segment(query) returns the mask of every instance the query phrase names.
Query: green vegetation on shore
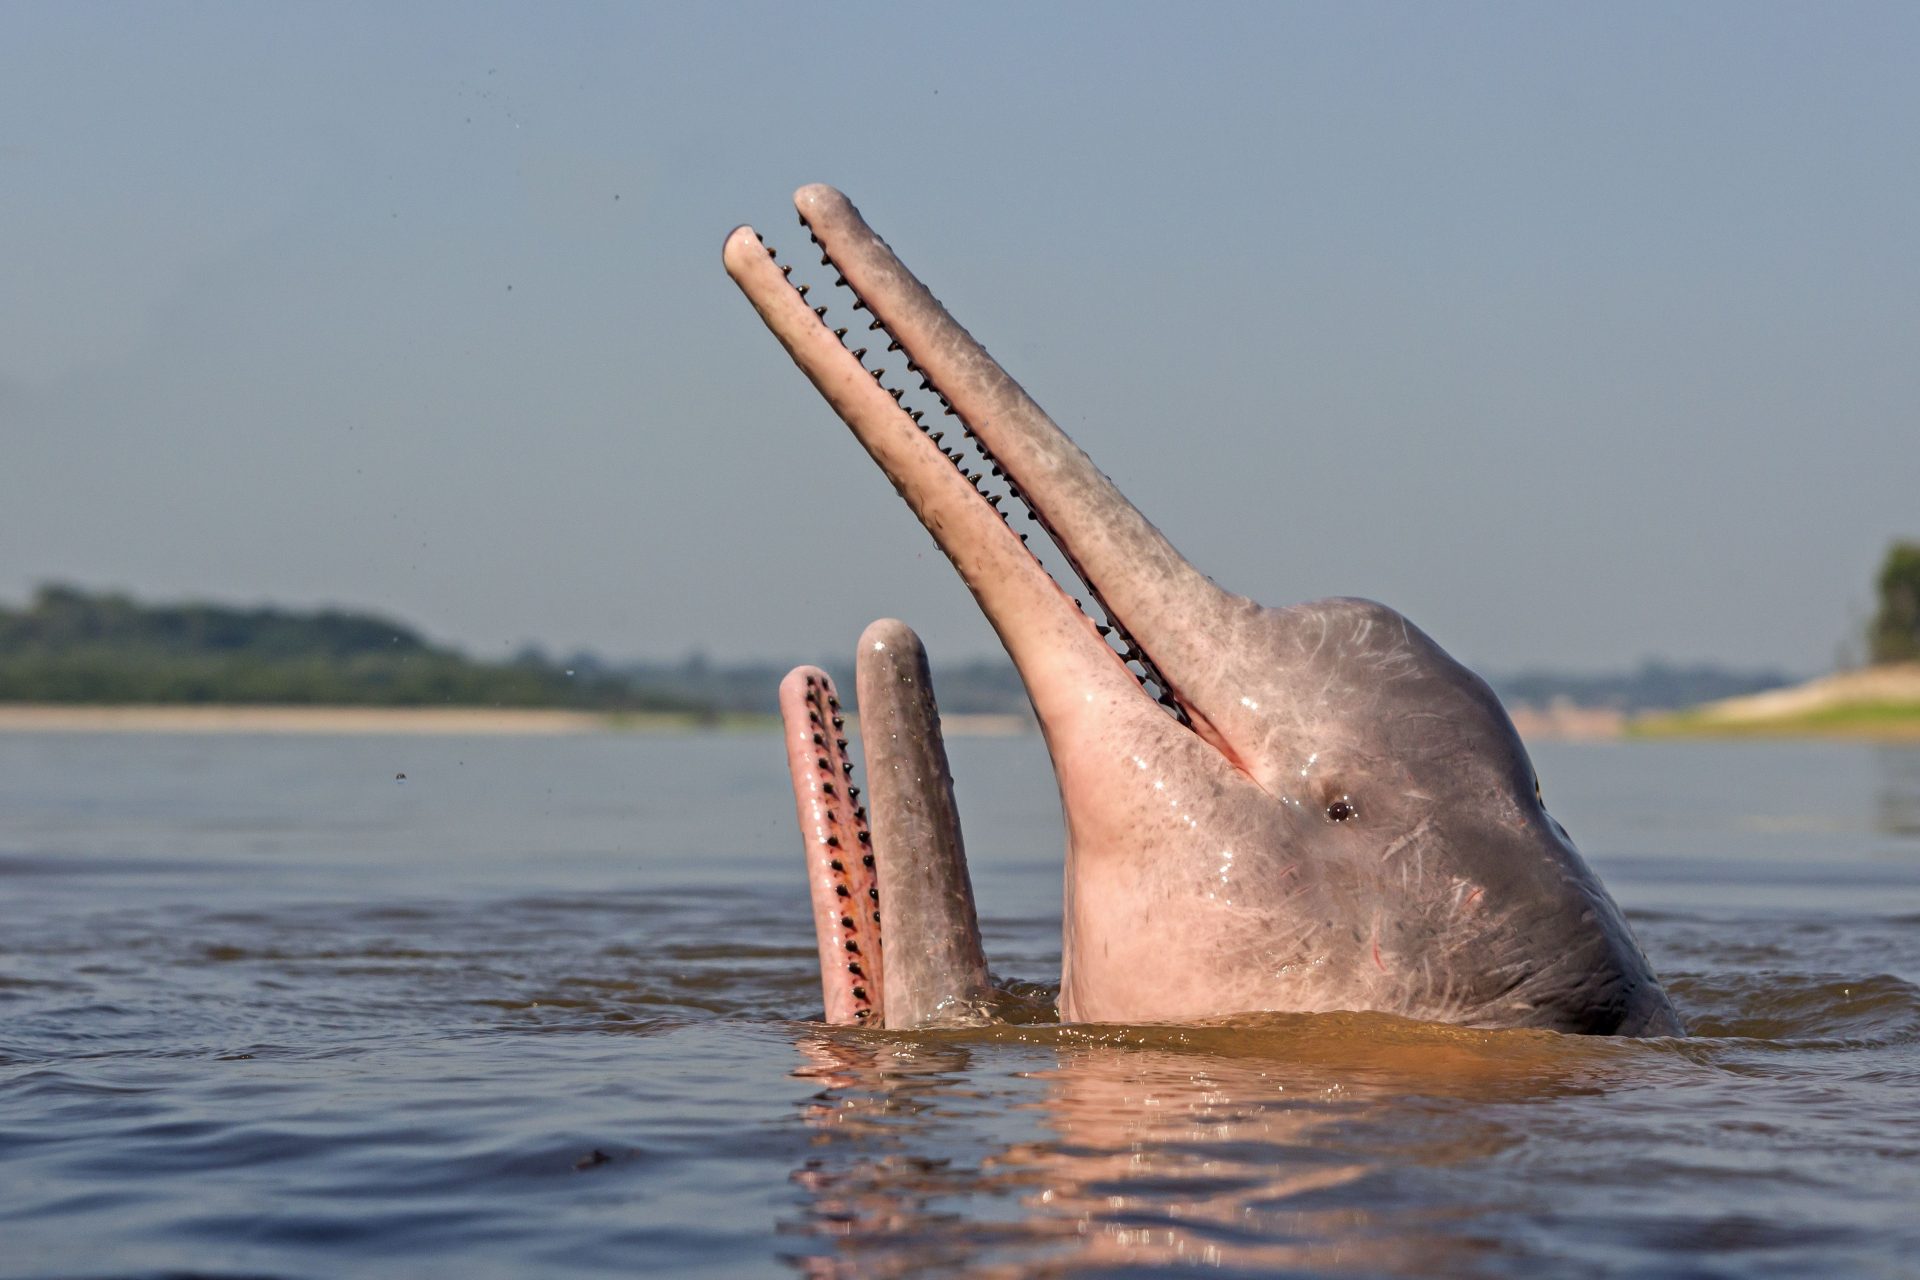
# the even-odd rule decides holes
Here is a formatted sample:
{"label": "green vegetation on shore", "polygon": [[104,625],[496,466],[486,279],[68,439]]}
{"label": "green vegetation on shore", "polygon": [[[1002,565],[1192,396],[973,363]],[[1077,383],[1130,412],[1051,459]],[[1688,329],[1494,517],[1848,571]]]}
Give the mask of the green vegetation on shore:
{"label": "green vegetation on shore", "polygon": [[1645,738],[1815,736],[1920,742],[1920,542],[1896,539],[1890,546],[1876,579],[1879,606],[1864,635],[1870,664],[1792,688],[1718,700],[1667,714],[1643,716],[1628,723],[1628,734]]}
{"label": "green vegetation on shore", "polygon": [[556,708],[620,712],[710,713],[711,707],[604,672],[572,672],[533,654],[503,663],[483,663],[429,642],[412,629],[379,615],[335,610],[300,612],[269,608],[243,609],[209,604],[145,605],[119,594],[96,594],[49,584],[23,609],[0,608],[0,702],[87,704],[243,704]]}
{"label": "green vegetation on shore", "polygon": [[1879,608],[1868,630],[1868,649],[1871,661],[1876,664],[1912,662],[1920,661],[1920,542],[1896,540],[1888,550],[1877,579]]}
{"label": "green vegetation on shore", "polygon": [[1920,702],[1838,704],[1765,718],[1735,719],[1717,715],[1711,707],[1629,720],[1625,730],[1627,736],[1642,738],[1717,737],[1824,737],[1920,740]]}
{"label": "green vegetation on shore", "polygon": [[[708,725],[765,725],[777,715],[776,689],[792,660],[716,664],[697,654],[678,660],[614,664],[587,652],[557,662],[532,648],[507,661],[483,662],[426,640],[418,631],[391,618],[363,611],[242,608],[197,602],[150,604],[123,595],[49,584],[25,608],[0,607],[0,704],[192,706],[321,706],[567,709],[609,714],[617,724],[659,724],[664,719]],[[1544,707],[1559,701],[1636,713],[1789,684],[1782,672],[1732,672],[1712,665],[1678,666],[1649,660],[1630,672],[1594,676],[1531,670],[1491,680],[1508,705]],[[1008,660],[997,657],[942,663],[938,675],[940,707],[948,715],[1031,716],[1024,688]],[[850,662],[824,661],[849,706],[856,702]]]}

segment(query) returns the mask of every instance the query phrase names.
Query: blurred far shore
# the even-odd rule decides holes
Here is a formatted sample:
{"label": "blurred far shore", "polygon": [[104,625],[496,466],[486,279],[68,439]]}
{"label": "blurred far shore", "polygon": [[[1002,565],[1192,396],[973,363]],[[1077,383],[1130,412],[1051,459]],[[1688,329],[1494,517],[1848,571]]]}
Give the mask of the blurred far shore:
{"label": "blurred far shore", "polygon": [[[797,662],[811,660],[830,671],[850,705],[855,697],[849,661],[814,654],[721,664],[697,653],[672,661],[614,661],[586,651],[558,660],[531,646],[505,661],[480,661],[388,616],[347,609],[296,610],[199,602],[143,603],[126,594],[48,583],[21,607],[0,606],[0,732],[150,732],[534,734],[767,727],[775,723],[777,682]],[[1485,675],[1527,740],[1788,734],[1920,740],[1920,543],[1895,542],[1879,577],[1880,607],[1866,633],[1866,661],[1810,680],[1790,672],[1644,660],[1630,670],[1594,674],[1537,669]],[[935,674],[945,730],[956,735],[1018,733],[1035,728],[1024,690],[1009,661],[998,657],[941,664]]]}

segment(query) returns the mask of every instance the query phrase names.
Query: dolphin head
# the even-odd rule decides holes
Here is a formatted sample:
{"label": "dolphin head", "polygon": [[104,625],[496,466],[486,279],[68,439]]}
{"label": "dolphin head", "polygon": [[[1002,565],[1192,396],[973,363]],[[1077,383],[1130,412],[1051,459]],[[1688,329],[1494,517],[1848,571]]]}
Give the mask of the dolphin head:
{"label": "dolphin head", "polygon": [[[1078,1021],[1170,1021],[1256,1010],[1374,1010],[1455,1023],[1633,1034],[1678,1032],[1680,1024],[1620,913],[1543,804],[1535,770],[1492,690],[1393,609],[1362,599],[1334,599],[1275,609],[1223,590],[1186,561],[911,274],[839,191],[810,185],[794,196],[803,223],[853,296],[861,337],[887,341],[947,412],[923,422],[837,328],[795,286],[751,227],[728,236],[724,263],[775,335],[876,461],[958,570],[1021,672],[1056,769],[1068,835],[1061,1015]],[[1092,600],[1098,620],[1060,589],[1011,526],[1008,510],[1023,505],[1058,545]]]}

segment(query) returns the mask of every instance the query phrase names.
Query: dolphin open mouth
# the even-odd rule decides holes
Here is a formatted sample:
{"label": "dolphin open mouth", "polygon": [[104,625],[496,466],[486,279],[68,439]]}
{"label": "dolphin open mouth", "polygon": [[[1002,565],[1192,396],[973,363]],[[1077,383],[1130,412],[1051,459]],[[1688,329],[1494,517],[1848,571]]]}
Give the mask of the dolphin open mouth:
{"label": "dolphin open mouth", "polygon": [[[731,233],[724,248],[725,266],[772,331],[894,484],[966,581],[1020,671],[1056,761],[1069,823],[1074,779],[1061,757],[1092,702],[1108,720],[1116,703],[1130,704],[1161,733],[1193,740],[1198,709],[1153,650],[1190,609],[1166,600],[1168,589],[1203,582],[1165,540],[894,254],[841,192],[816,184],[797,191],[794,206],[837,290],[822,301],[749,226]],[[845,801],[851,764],[830,730],[837,711],[825,672],[794,672],[782,691],[792,773],[808,845],[828,1020],[909,1025],[977,1005],[987,987],[969,893],[924,885],[926,877],[967,886],[957,820],[921,824],[910,836],[856,829],[866,816]],[[890,935],[911,937],[910,950],[896,948],[894,969],[933,946],[953,953],[907,980],[889,982],[879,931],[884,915]],[[1027,545],[1032,531],[1044,532],[1078,582],[1070,595]],[[889,807],[875,799],[875,824],[890,809],[939,808],[937,789],[909,785]],[[902,736],[864,734],[871,771],[886,767],[872,755]],[[939,744],[938,717],[930,712],[911,733]],[[862,711],[870,702],[866,668],[875,648],[862,637]],[[1133,604],[1147,625],[1135,626]]]}
{"label": "dolphin open mouth", "polygon": [[[1623,917],[1545,806],[1530,759],[1493,691],[1397,612],[1368,600],[1332,599],[1270,609],[1220,588],[1184,558],[905,267],[839,191],[808,185],[794,203],[842,295],[816,302],[750,226],[734,230],[723,247],[725,266],[774,335],[890,480],[964,580],[1020,672],[1054,765],[1068,835],[1060,1015],[1068,1020],[1170,1021],[1256,1010],[1376,1010],[1443,1022],[1632,1034],[1676,1032],[1681,1025]],[[892,973],[880,973],[879,916],[892,916],[887,854],[877,828],[878,885],[837,854],[865,842],[862,830],[821,826],[845,779],[844,745],[816,727],[834,718],[823,674],[798,672],[782,690],[796,794],[810,841],[829,1015],[895,1023]],[[935,935],[953,938],[932,998],[965,1002],[982,988],[970,899],[936,878],[902,901],[916,953]],[[1067,594],[1013,524],[1029,517],[1055,544],[1091,606]],[[939,737],[930,704],[888,739]],[[937,842],[938,821],[908,841]]]}
{"label": "dolphin open mouth", "polygon": [[[1182,726],[1194,727],[1197,711],[1143,629],[1132,625],[1116,585],[1123,556],[1130,576],[1154,575],[1154,562],[1185,564],[1083,453],[902,263],[840,191],[815,184],[795,193],[799,217],[842,292],[822,304],[786,278],[791,271],[750,227],[737,228],[725,244],[725,265],[777,337],[901,491],[963,575],[1032,687],[1045,669],[1118,674]],[[1062,589],[1013,525],[1027,518],[1050,538],[1078,581],[1079,597]],[[1035,643],[1041,635],[1053,652],[1043,658]],[[922,394],[932,399],[925,410],[911,407]]]}

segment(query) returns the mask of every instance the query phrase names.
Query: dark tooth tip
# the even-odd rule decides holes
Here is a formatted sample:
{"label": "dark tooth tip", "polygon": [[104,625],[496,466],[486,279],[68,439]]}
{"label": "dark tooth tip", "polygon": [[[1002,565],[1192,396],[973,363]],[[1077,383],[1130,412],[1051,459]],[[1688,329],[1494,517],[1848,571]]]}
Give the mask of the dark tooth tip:
{"label": "dark tooth tip", "polygon": [[887,349],[889,352],[893,352],[901,350],[901,344],[897,341],[890,341]]}
{"label": "dark tooth tip", "polygon": [[[828,254],[823,253],[820,260],[820,265],[825,266],[830,265],[830,258]],[[817,238],[813,240],[816,245],[820,244]]]}
{"label": "dark tooth tip", "polygon": [[856,296],[856,298],[852,306],[853,311],[867,310],[866,304]]}
{"label": "dark tooth tip", "polygon": [[876,318],[868,326],[868,330],[878,330],[882,328],[882,322]]}
{"label": "dark tooth tip", "polygon": [[797,287],[797,291],[802,298],[806,297],[810,290],[811,286],[806,284]]}
{"label": "dark tooth tip", "polygon": [[909,359],[907,367],[910,372],[921,372],[921,368],[917,364],[910,360]]}
{"label": "dark tooth tip", "polygon": [[825,305],[814,307],[813,309],[816,315],[823,318],[828,309]]}
{"label": "dark tooth tip", "polygon": [[835,286],[839,287],[843,287],[847,285],[847,281],[844,276],[837,276],[834,282]]}
{"label": "dark tooth tip", "polygon": [[847,335],[848,331],[846,328],[839,328],[834,330],[836,338],[844,340]]}
{"label": "dark tooth tip", "polygon": [[783,276],[790,276],[793,269],[792,264],[782,265],[782,272]]}
{"label": "dark tooth tip", "polygon": [[940,431],[931,431],[929,438],[936,444],[940,442],[944,436],[944,432]]}
{"label": "dark tooth tip", "polygon": [[889,388],[889,393],[896,402],[900,400],[904,394],[901,389]]}
{"label": "dark tooth tip", "polygon": [[877,901],[878,899],[878,895],[877,888],[870,887],[869,894],[870,899]]}
{"label": "dark tooth tip", "polygon": [[866,354],[868,349],[863,347],[854,350],[853,353],[857,359],[863,360]]}
{"label": "dark tooth tip", "polygon": [[808,225],[804,215],[797,215],[797,220],[800,226],[805,227]]}

